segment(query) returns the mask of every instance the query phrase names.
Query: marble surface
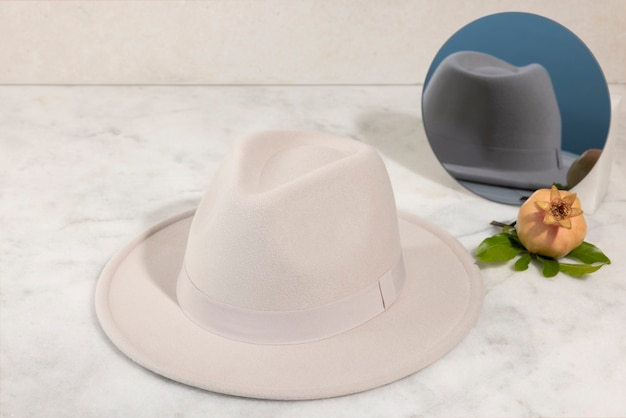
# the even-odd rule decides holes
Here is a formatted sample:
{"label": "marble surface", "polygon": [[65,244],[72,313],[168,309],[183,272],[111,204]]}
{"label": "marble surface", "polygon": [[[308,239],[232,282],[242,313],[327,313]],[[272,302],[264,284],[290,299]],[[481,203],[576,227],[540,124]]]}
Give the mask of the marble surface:
{"label": "marble surface", "polygon": [[[0,86],[0,415],[4,417],[230,417],[296,416],[300,417],[537,416],[626,416],[626,263],[623,256],[626,243],[626,150],[624,113],[619,114],[620,128],[608,194],[597,212],[587,217],[589,228],[587,240],[600,246],[614,262],[583,281],[560,275],[548,281],[534,268],[515,274],[508,265],[482,267],[486,291],[484,308],[478,324],[461,344],[434,365],[398,382],[360,394],[318,401],[280,402],[244,399],[201,391],[160,377],[134,364],[111,344],[100,328],[94,312],[94,290],[99,273],[111,255],[138,232],[164,218],[195,206],[229,144],[243,133],[270,128],[318,129],[352,136],[377,147],[385,158],[399,207],[447,229],[470,251],[495,230],[487,224],[492,220],[513,220],[518,208],[482,200],[461,188],[441,169],[428,147],[420,120],[420,90],[418,86],[287,87],[88,87]],[[625,97],[625,86],[611,87]]]}

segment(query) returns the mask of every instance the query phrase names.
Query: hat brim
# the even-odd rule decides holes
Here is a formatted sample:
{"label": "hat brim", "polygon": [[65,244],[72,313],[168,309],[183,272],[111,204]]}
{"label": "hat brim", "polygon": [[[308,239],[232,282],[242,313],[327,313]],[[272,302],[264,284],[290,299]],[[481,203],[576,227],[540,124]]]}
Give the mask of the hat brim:
{"label": "hat brim", "polygon": [[120,350],[137,363],[163,376],[188,385],[220,393],[255,398],[288,400],[326,398],[360,392],[392,382],[417,372],[437,360],[458,344],[474,325],[481,310],[484,292],[480,273],[471,256],[457,240],[442,230],[414,216],[399,213],[399,223],[406,274],[405,285],[399,297],[389,309],[364,324],[337,336],[309,343],[286,345],[261,345],[240,342],[209,333],[192,322],[179,308],[176,298],[176,282],[183,259],[187,238],[193,215],[190,211],[163,221],[138,236],[118,252],[105,267],[98,281],[95,299],[96,313],[104,331]]}

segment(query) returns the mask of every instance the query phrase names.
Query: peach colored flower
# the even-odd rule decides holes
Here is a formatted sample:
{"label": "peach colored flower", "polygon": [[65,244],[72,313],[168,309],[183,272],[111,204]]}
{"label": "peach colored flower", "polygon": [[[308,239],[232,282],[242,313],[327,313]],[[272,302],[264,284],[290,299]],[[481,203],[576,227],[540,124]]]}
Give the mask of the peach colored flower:
{"label": "peach colored flower", "polygon": [[578,207],[573,206],[577,198],[576,193],[570,193],[562,197],[558,189],[553,185],[550,192],[550,201],[535,201],[536,206],[545,212],[543,222],[548,225],[553,225],[557,224],[568,229],[572,228],[571,218],[582,215],[583,211]]}

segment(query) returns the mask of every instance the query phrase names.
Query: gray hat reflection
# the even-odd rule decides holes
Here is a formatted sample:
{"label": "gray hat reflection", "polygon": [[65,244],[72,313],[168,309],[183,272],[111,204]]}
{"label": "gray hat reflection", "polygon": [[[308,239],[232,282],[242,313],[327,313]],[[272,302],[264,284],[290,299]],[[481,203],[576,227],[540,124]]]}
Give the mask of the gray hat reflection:
{"label": "gray hat reflection", "polygon": [[571,162],[564,162],[561,147],[561,116],[550,76],[544,67],[535,63],[518,67],[491,55],[472,51],[462,51],[451,54],[442,61],[433,74],[423,94],[423,115],[426,132],[433,151],[448,172],[458,180],[498,186],[531,190],[557,183],[565,184],[567,168]]}

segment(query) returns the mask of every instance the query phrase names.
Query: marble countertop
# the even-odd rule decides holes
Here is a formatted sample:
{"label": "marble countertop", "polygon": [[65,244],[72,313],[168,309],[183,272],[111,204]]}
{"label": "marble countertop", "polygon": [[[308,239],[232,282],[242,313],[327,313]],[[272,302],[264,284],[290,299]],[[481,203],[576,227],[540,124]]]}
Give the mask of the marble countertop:
{"label": "marble countertop", "polygon": [[[614,261],[584,281],[562,275],[545,280],[536,267],[517,274],[508,266],[482,267],[486,291],[484,308],[477,326],[453,351],[423,371],[387,386],[356,395],[316,401],[282,402],[245,399],[202,391],[165,379],[133,363],[111,344],[99,326],[94,309],[94,289],[101,269],[116,250],[144,228],[196,205],[227,148],[238,137],[251,131],[276,128],[314,129],[349,135],[378,147],[386,162],[399,208],[418,215],[450,231],[472,252],[481,240],[495,232],[489,221],[515,219],[517,208],[484,200],[464,190],[444,172],[429,149],[420,120],[420,90],[419,86],[285,87],[137,87],[1,86],[0,95],[0,415],[4,417],[264,417],[287,416],[310,417],[525,416],[626,416],[626,233],[626,117],[622,111],[608,194],[600,207],[588,217],[588,240],[600,246]],[[611,86],[625,97],[625,86]]]}

